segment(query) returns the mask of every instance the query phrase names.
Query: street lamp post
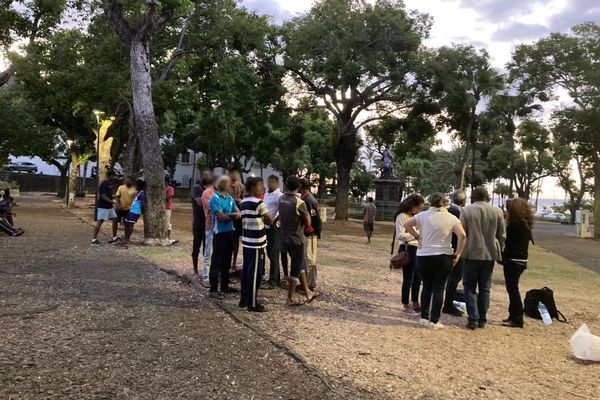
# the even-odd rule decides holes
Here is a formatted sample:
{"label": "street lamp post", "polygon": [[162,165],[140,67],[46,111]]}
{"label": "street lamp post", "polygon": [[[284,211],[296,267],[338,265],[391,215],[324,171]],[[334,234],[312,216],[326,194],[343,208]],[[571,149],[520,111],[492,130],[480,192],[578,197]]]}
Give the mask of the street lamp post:
{"label": "street lamp post", "polygon": [[69,164],[69,158],[71,158],[71,148],[73,144],[73,140],[68,139],[66,140],[67,148],[67,161],[66,161],[69,166],[67,169],[67,173],[66,194],[66,205],[67,209],[69,207],[70,197],[70,178],[72,165]]}

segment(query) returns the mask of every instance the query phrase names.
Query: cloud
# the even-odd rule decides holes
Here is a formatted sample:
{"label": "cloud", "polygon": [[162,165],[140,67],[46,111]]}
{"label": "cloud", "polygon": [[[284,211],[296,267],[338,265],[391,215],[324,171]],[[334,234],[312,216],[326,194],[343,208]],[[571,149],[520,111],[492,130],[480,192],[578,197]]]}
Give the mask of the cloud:
{"label": "cloud", "polygon": [[475,48],[479,48],[488,49],[489,43],[483,42],[485,41],[476,40],[466,36],[457,36],[451,38],[452,43],[457,43],[467,45],[471,45],[475,47]]}
{"label": "cloud", "polygon": [[549,22],[549,27],[551,31],[566,31],[575,25],[586,22],[593,22],[600,23],[600,2],[597,0],[570,0],[562,11],[552,16]]}
{"label": "cloud", "polygon": [[549,33],[549,29],[545,25],[537,24],[528,24],[517,22],[511,22],[502,25],[492,34],[491,39],[494,41],[504,42],[521,41],[536,39]]}
{"label": "cloud", "polygon": [[544,4],[549,3],[553,0],[538,0],[534,1],[530,0],[461,0],[460,3],[463,7],[472,9],[481,15],[485,19],[492,22],[500,22],[510,17],[531,13],[536,4]]}
{"label": "cloud", "polygon": [[282,8],[278,1],[274,0],[243,0],[242,5],[249,10],[255,11],[256,13],[264,15],[268,15],[272,18],[275,23],[280,24],[292,18],[292,13],[288,10]]}

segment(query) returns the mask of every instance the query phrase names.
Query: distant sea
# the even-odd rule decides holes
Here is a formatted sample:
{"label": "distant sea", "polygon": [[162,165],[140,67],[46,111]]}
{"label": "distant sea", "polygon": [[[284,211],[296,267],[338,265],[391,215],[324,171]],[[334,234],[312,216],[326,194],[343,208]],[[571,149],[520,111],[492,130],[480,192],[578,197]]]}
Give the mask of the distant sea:
{"label": "distant sea", "polygon": [[[565,202],[565,198],[539,198],[537,202],[537,211],[541,211],[547,209],[551,209],[555,206],[562,206]],[[535,197],[530,199],[530,204],[535,207],[536,201]],[[494,205],[498,205],[499,199],[497,195],[494,199]]]}

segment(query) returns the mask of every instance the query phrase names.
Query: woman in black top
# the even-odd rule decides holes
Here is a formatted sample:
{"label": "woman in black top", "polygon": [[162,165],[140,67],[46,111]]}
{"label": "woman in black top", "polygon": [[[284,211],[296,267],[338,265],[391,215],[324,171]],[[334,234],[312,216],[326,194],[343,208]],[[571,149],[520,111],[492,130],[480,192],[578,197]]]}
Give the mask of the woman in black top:
{"label": "woman in black top", "polygon": [[507,237],[503,257],[506,288],[509,296],[509,317],[503,321],[505,326],[512,327],[523,327],[523,304],[519,290],[519,281],[521,275],[527,267],[529,242],[532,241],[532,231],[533,220],[530,206],[526,200],[521,198],[507,200]]}

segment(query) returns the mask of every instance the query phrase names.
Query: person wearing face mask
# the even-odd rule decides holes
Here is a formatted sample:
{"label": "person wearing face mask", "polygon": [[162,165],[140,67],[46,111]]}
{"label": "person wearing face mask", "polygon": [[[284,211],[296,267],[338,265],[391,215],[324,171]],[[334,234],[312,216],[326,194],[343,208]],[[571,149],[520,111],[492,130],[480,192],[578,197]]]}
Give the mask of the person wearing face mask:
{"label": "person wearing face mask", "polygon": [[[199,275],[198,267],[200,251],[202,246],[206,247],[205,236],[206,222],[206,218],[203,206],[202,195],[206,189],[212,188],[213,176],[212,170],[208,168],[204,168],[201,172],[201,179],[193,186],[191,200],[193,212],[193,239],[192,258],[194,274]],[[208,269],[203,272],[203,276],[208,276]]]}
{"label": "person wearing face mask", "polygon": [[117,218],[113,219],[112,228],[112,238],[108,243],[116,243],[119,239],[117,233],[119,223],[124,224],[124,220],[128,215],[134,199],[137,194],[137,191],[133,184],[132,180],[129,178],[125,178],[123,184],[119,186],[115,195],[115,209]]}

